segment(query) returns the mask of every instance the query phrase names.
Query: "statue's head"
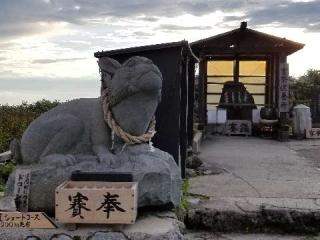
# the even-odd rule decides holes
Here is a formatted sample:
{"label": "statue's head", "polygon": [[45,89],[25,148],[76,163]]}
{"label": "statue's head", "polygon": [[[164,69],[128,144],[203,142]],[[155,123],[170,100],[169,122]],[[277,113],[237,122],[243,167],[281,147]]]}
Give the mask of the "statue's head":
{"label": "statue's head", "polygon": [[101,91],[103,92],[107,89],[109,97],[109,101],[114,117],[123,128],[124,129],[134,135],[141,135],[145,132],[156,110],[157,106],[161,99],[162,76],[160,70],[152,62],[152,61],[144,57],[135,56],[125,61],[122,65],[117,61],[111,58],[105,57],[99,59],[98,64],[100,68],[101,76]]}
{"label": "statue's head", "polygon": [[128,59],[122,65],[114,59],[108,57],[104,57],[99,59],[98,64],[100,68],[101,76],[101,92],[107,88],[108,88],[114,103],[112,104],[116,104],[120,101],[135,94],[140,93],[150,95],[157,95],[159,102],[161,98],[162,77],[161,73],[158,68],[154,65],[150,59],[144,57],[136,56]]}

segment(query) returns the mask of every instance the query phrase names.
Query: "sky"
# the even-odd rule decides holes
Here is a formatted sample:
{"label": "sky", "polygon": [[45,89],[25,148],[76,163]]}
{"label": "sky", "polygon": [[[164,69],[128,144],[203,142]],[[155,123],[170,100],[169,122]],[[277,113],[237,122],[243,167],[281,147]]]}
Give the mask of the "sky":
{"label": "sky", "polygon": [[83,97],[97,97],[99,93],[100,77],[96,60],[92,54],[97,51],[176,41],[185,39],[190,42],[228,31],[239,27],[241,21],[248,21],[248,27],[260,31],[306,44],[305,48],[289,56],[290,75],[297,77],[303,75],[308,68],[320,69],[320,0],[162,0],[0,0],[0,104],[14,105],[26,101],[30,103],[41,99],[58,100],[63,101]]}

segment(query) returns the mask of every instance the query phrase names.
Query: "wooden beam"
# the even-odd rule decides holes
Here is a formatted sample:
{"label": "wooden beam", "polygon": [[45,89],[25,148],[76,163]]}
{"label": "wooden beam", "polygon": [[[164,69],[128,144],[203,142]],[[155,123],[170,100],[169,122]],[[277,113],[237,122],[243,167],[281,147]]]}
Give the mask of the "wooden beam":
{"label": "wooden beam", "polygon": [[236,49],[231,48],[227,47],[210,47],[212,46],[204,47],[200,50],[204,55],[215,54],[242,54],[246,55],[251,54],[265,54],[278,53],[282,53],[286,55],[292,51],[292,49],[288,48],[267,47],[256,47],[248,45],[248,46],[243,47]]}
{"label": "wooden beam", "polygon": [[188,146],[192,146],[193,142],[193,130],[194,118],[193,120],[194,115],[194,111],[195,91],[195,62],[190,60],[188,63],[188,79],[189,77],[188,84],[188,122],[187,126],[188,132]]}
{"label": "wooden beam", "polygon": [[198,92],[198,107],[199,127],[201,131],[205,125],[206,119],[205,114],[206,116],[206,106],[205,108],[206,102],[206,64],[206,60],[202,55],[200,58],[199,69],[199,73]]}
{"label": "wooden beam", "polygon": [[188,130],[187,128],[188,102],[188,58],[186,55],[186,57],[180,60],[180,65],[181,73],[180,71],[181,86],[180,93],[181,91],[180,114],[180,162],[181,172],[182,178],[185,178],[186,170],[187,147],[188,143],[188,136],[187,132]]}

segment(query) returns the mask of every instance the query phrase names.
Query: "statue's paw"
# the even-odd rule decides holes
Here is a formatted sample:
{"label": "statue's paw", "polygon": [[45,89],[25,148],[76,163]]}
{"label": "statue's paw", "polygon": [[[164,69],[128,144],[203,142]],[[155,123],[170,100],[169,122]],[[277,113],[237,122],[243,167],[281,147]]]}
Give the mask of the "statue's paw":
{"label": "statue's paw", "polygon": [[121,158],[120,158],[116,155],[113,154],[111,162],[111,168],[115,169],[121,167]]}
{"label": "statue's paw", "polygon": [[42,163],[64,167],[73,165],[77,163],[77,160],[73,155],[69,154],[66,155],[62,154],[52,154],[41,158],[40,161],[40,163]]}
{"label": "statue's paw", "polygon": [[103,164],[109,167],[111,164],[111,155],[109,154],[105,154],[107,155],[102,155],[98,156],[98,160],[100,164]]}
{"label": "statue's paw", "polygon": [[111,154],[105,154],[101,156],[98,157],[99,161],[99,163],[101,163],[106,165],[111,168],[116,168],[120,167],[121,163],[120,159],[119,157],[115,155],[110,153]]}
{"label": "statue's paw", "polygon": [[66,157],[61,161],[60,165],[63,166],[69,166],[73,165],[77,163],[77,160],[74,155],[69,154],[67,155],[63,155]]}

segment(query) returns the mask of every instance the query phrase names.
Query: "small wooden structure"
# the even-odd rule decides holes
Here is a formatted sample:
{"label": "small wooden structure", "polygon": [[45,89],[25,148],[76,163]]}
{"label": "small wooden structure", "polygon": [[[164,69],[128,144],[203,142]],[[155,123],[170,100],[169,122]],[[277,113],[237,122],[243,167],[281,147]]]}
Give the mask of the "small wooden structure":
{"label": "small wooden structure", "polygon": [[156,147],[171,154],[181,168],[182,176],[185,177],[185,167],[188,148],[192,148],[193,132],[193,116],[195,64],[197,60],[194,56],[189,46],[187,41],[175,42],[122,49],[97,52],[93,55],[98,58],[109,57],[116,59],[121,63],[133,56],[142,56],[151,59],[155,65],[159,68],[163,76],[162,95],[161,102],[158,107],[156,113],[156,128],[157,134],[153,137],[153,142]]}
{"label": "small wooden structure", "polygon": [[242,83],[254,98],[255,105],[258,107],[266,106],[276,108],[280,118],[280,122],[285,122],[288,116],[289,106],[289,77],[287,60],[287,56],[303,48],[303,44],[277,37],[247,28],[247,22],[242,22],[240,28],[215,36],[199,40],[190,44],[193,51],[200,60],[199,69],[199,89],[198,112],[200,127],[207,126],[207,114],[208,108],[218,106],[224,84],[229,81]]}
{"label": "small wooden structure", "polygon": [[66,181],[56,188],[55,200],[56,202],[56,221],[64,223],[83,223],[118,224],[134,224],[137,214],[137,206],[138,192],[137,188],[138,184],[134,182],[109,182],[79,181]]}

